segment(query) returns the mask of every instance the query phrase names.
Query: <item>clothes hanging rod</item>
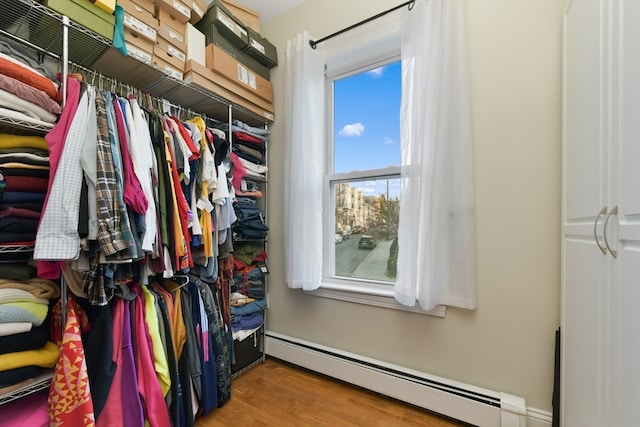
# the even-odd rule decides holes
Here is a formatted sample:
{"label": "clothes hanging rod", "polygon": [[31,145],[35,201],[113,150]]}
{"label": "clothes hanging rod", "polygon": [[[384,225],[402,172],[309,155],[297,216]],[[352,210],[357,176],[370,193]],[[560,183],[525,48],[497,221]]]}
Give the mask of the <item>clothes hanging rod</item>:
{"label": "clothes hanging rod", "polygon": [[318,44],[339,35],[358,27],[364,24],[379,18],[387,14],[408,5],[408,10],[412,10],[415,0],[410,0],[398,5],[377,14],[359,22],[336,32],[324,37],[317,40],[310,40],[309,43],[311,48],[315,49]]}

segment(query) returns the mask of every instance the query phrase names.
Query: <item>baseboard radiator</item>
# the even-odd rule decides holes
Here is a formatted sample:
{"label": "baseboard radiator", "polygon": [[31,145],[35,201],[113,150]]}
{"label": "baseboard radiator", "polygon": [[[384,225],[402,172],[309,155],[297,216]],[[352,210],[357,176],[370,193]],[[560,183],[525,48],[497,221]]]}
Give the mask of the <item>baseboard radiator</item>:
{"label": "baseboard radiator", "polygon": [[485,427],[526,427],[529,418],[529,427],[551,426],[551,419],[541,411],[534,410],[528,414],[524,399],[504,393],[492,391],[434,376],[306,341],[273,332],[267,331],[266,338],[266,354],[302,367],[373,391],[476,426]]}

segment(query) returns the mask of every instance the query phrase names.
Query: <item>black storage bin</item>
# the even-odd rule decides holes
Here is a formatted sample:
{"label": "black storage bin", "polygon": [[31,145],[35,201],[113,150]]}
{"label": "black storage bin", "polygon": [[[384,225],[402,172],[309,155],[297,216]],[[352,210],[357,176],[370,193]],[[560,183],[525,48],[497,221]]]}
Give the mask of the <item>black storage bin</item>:
{"label": "black storage bin", "polygon": [[278,64],[276,47],[265,38],[251,28],[247,28],[248,34],[248,43],[244,50],[246,52],[262,64],[270,68],[275,68]]}

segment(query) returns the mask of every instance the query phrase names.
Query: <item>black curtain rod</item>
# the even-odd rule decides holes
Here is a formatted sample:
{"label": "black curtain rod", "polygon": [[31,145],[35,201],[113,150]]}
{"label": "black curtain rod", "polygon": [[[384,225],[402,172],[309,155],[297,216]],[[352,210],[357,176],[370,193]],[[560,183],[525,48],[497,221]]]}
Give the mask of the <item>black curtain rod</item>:
{"label": "black curtain rod", "polygon": [[392,8],[377,14],[350,26],[315,41],[310,39],[309,43],[311,48],[315,49],[318,44],[334,37],[343,33],[351,30],[364,24],[379,18],[391,12],[401,8],[408,5],[408,10],[412,10],[415,0],[409,0]]}

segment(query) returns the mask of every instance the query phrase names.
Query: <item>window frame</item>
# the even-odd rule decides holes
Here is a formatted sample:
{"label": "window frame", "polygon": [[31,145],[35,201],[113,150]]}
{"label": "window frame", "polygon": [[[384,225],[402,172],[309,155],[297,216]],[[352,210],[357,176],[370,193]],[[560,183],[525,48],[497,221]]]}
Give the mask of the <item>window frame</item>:
{"label": "window frame", "polygon": [[373,41],[344,49],[338,54],[329,56],[325,70],[325,126],[326,144],[323,187],[323,227],[325,231],[323,238],[323,272],[320,287],[312,291],[304,291],[305,294],[349,302],[440,317],[445,317],[447,306],[438,306],[430,311],[425,311],[418,307],[406,307],[394,299],[394,282],[386,282],[355,278],[344,278],[335,276],[335,244],[334,240],[335,222],[335,183],[351,181],[366,178],[382,179],[386,177],[401,179],[401,166],[391,166],[386,168],[344,173],[333,173],[334,157],[334,82],[341,79],[400,61],[400,32],[396,31]]}

